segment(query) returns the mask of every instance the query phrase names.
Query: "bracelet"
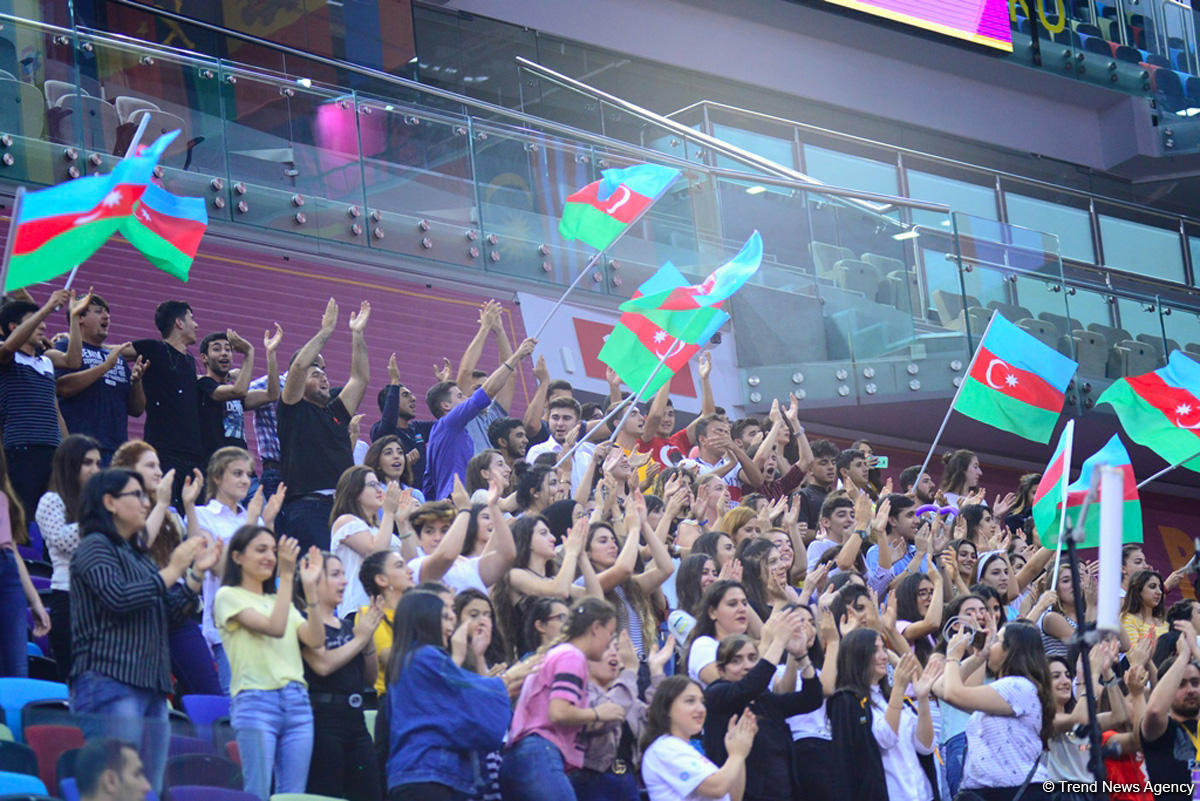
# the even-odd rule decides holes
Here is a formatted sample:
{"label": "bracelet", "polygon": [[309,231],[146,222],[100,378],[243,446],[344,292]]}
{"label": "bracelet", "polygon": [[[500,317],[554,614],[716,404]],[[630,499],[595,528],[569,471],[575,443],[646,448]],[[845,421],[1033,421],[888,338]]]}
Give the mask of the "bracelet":
{"label": "bracelet", "polygon": [[598,712],[598,708],[594,707],[593,708],[594,715],[595,717],[595,721],[596,723],[600,722],[600,720]]}
{"label": "bracelet", "polygon": [[397,539],[404,540],[413,536],[414,532],[410,529],[407,533],[399,535]]}
{"label": "bracelet", "polygon": [[202,577],[198,576],[195,572],[193,568],[189,566],[186,572],[186,576],[187,580],[192,581],[201,584],[203,583]]}
{"label": "bracelet", "polygon": [[470,514],[472,509],[468,508],[461,508],[456,511],[456,515],[459,514],[466,513]]}
{"label": "bracelet", "polygon": [[506,361],[505,361],[500,364],[512,372],[515,368],[512,366]]}

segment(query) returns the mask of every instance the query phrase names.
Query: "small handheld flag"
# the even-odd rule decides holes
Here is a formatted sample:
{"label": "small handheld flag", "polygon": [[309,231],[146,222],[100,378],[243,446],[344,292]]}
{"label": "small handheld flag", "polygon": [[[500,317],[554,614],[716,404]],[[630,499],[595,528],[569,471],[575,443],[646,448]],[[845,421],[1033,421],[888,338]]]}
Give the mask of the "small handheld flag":
{"label": "small handheld flag", "polygon": [[[1079,478],[1068,487],[1066,511],[1067,527],[1074,526],[1085,498],[1092,485],[1094,475],[1100,466],[1105,465],[1120,469],[1124,474],[1122,506],[1122,542],[1143,542],[1142,516],[1136,482],[1129,456],[1118,435],[1114,435],[1101,449],[1084,461]],[[1078,546],[1085,548],[1100,546],[1100,514],[1090,512],[1084,522],[1084,539]],[[1100,500],[1099,490],[1095,502]]]}
{"label": "small handheld flag", "polygon": [[176,196],[150,183],[146,188],[132,215],[122,220],[120,231],[124,237],[140,251],[159,269],[185,282],[208,222],[204,198]]}

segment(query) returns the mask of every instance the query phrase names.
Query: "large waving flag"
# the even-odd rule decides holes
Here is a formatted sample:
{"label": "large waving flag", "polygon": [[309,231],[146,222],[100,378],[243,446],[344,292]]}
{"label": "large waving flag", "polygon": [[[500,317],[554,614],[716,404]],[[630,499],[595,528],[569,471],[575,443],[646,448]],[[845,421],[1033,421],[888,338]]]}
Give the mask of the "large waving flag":
{"label": "large waving flag", "polygon": [[1013,324],[998,313],[994,314],[984,338],[980,343],[969,375],[965,377],[952,408],[956,411],[999,429],[1042,443],[1049,442],[1065,401],[1065,390],[1079,365]]}
{"label": "large waving flag", "polygon": [[208,222],[204,198],[176,196],[153,184],[148,184],[132,215],[123,219],[120,228],[122,235],[161,270],[186,282],[192,264]]}
{"label": "large waving flag", "polygon": [[1044,472],[1035,492],[1032,514],[1040,541],[1044,547],[1056,547],[1059,541],[1062,528],[1063,512],[1068,496],[1069,471],[1071,462],[1071,452],[1073,443],[1074,419],[1069,419],[1061,435],[1053,456]]}
{"label": "large waving flag", "polygon": [[1124,378],[1113,383],[1097,400],[1097,404],[1111,404],[1128,436],[1135,442],[1151,449],[1171,464],[1183,463],[1188,469],[1200,471],[1200,460],[1192,460],[1200,451],[1200,364],[1177,350],[1171,353],[1166,366],[1150,373]]}
{"label": "large waving flag", "polygon": [[679,170],[652,164],[639,164],[627,168],[603,170],[603,179],[587,185],[567,197],[559,229],[561,235],[568,239],[581,240],[600,251],[606,249],[661,195],[680,174]]}
{"label": "large waving flag", "polygon": [[10,231],[12,242],[4,283],[5,292],[51,279],[68,271],[91,256],[120,226],[123,220],[130,216],[152,177],[154,168],[162,154],[180,131],[173,131],[163,135],[141,154],[122,159],[109,174],[80,178],[39,191],[24,193]]}
{"label": "large waving flag", "polygon": [[[1083,462],[1080,477],[1068,487],[1066,514],[1068,527],[1074,525],[1092,483],[1094,473],[1098,467],[1105,465],[1120,468],[1124,474],[1124,482],[1122,542],[1143,542],[1141,507],[1135,478],[1129,456],[1118,435],[1114,435],[1105,446]],[[1085,539],[1078,547],[1098,547],[1100,543],[1100,516],[1099,507],[1100,489],[1088,513],[1084,526]]]}
{"label": "large waving flag", "polygon": [[[651,395],[670,379],[729,318],[727,313],[716,307],[686,312],[666,312],[656,317],[657,322],[645,315],[629,312],[622,314],[617,325],[607,339],[597,358],[611,367],[627,385],[636,389],[646,385],[644,397]],[[669,261],[637,289],[634,297],[685,286],[688,281]],[[664,364],[647,386],[647,382],[661,360]]]}
{"label": "large waving flag", "polygon": [[759,268],[762,257],[762,240],[758,231],[754,231],[738,254],[731,260],[717,269],[701,285],[675,287],[633,298],[620,305],[621,310],[647,314],[656,310],[667,311],[679,311],[718,306],[740,288]]}

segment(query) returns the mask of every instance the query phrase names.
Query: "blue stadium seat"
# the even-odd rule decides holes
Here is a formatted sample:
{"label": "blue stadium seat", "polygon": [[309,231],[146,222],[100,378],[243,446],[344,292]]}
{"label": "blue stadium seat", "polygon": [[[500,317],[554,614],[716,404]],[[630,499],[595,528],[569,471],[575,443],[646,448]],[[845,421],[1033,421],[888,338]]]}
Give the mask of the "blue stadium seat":
{"label": "blue stadium seat", "polygon": [[68,695],[68,688],[66,684],[26,678],[0,678],[0,704],[3,708],[6,722],[18,742],[23,742],[22,729],[22,711],[27,702],[43,699],[66,699]]}

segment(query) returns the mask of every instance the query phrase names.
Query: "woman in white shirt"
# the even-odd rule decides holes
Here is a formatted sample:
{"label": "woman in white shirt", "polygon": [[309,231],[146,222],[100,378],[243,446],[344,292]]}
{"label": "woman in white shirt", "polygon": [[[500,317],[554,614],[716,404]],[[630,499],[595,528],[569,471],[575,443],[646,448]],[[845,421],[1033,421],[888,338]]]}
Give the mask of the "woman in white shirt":
{"label": "woman in white shirt", "polygon": [[747,633],[752,612],[742,585],[738,582],[730,580],[720,580],[713,583],[705,593],[696,611],[696,623],[692,630],[686,654],[687,674],[694,680],[700,683],[702,688],[717,679],[718,673],[716,655],[719,642],[728,636]]}
{"label": "woman in white shirt", "polygon": [[[69,675],[72,662],[70,612],[70,560],[79,543],[77,514],[83,487],[89,478],[102,468],[99,442],[87,435],[76,434],[65,437],[54,453],[49,491],[41,496],[34,515],[52,563],[51,589],[49,612],[51,623],[49,637],[60,679],[65,682]],[[21,469],[15,463],[12,469]]]}
{"label": "woman in white shirt", "polygon": [[456,509],[453,523],[432,551],[409,562],[415,583],[441,582],[456,592],[473,589],[485,594],[510,570],[516,557],[516,545],[508,521],[500,507],[503,488],[502,477],[497,473],[493,473],[485,503],[472,505],[456,476],[452,496]]}
{"label": "woman in white shirt", "polygon": [[333,508],[330,515],[331,531],[331,550],[342,562],[349,581],[336,614],[342,618],[370,602],[358,576],[363,559],[376,551],[400,549],[400,538],[394,534],[394,522],[401,503],[402,492],[397,482],[393,481],[386,485],[380,481],[374,471],[364,466],[355,466],[346,469],[340,477],[335,491]]}
{"label": "woman in white shirt", "polygon": [[646,728],[643,737],[642,777],[651,801],[741,801],[745,787],[745,760],[751,749],[757,729],[756,719],[751,711],[730,719],[725,741],[728,757],[724,765],[719,768],[688,743],[702,731],[706,716],[702,690],[696,682],[681,676],[673,676],[664,680],[657,689],[647,714]]}
{"label": "woman in white shirt", "polygon": [[1001,629],[998,642],[989,653],[989,666],[999,678],[986,686],[967,686],[962,681],[959,664],[973,636],[968,633],[959,633],[948,644],[943,699],[959,708],[973,712],[967,726],[967,754],[961,787],[972,790],[986,800],[1011,799],[1032,769],[1031,782],[1026,791],[1026,798],[1042,797],[1040,787],[1050,776],[1039,760],[1052,735],[1056,706],[1040,634],[1035,626],[1026,622],[1010,622]]}

